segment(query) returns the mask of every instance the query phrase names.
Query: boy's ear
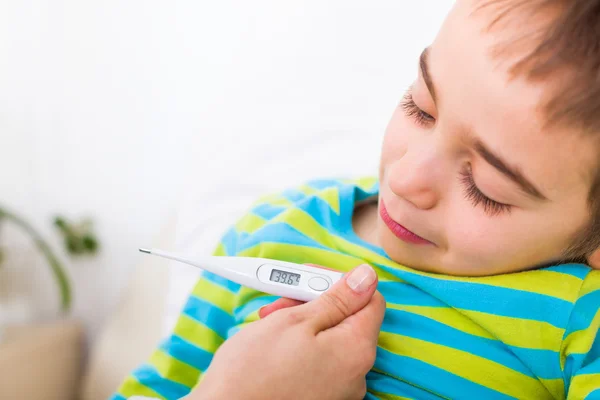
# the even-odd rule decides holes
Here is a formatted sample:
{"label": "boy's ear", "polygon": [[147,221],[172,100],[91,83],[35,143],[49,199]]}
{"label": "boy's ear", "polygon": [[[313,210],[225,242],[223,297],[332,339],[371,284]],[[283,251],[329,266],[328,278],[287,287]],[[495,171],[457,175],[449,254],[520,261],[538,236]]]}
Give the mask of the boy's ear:
{"label": "boy's ear", "polygon": [[592,268],[600,270],[600,248],[599,248],[591,254],[588,258],[588,263]]}

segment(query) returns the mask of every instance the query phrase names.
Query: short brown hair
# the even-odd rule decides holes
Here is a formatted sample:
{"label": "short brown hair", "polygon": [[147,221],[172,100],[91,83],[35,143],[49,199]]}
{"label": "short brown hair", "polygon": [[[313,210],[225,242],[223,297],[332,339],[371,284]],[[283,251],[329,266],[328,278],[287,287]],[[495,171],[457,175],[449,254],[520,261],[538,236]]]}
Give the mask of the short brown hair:
{"label": "short brown hair", "polygon": [[[579,128],[583,134],[595,136],[600,144],[600,0],[482,0],[477,11],[487,8],[493,8],[495,15],[488,27],[488,31],[517,12],[522,12],[526,22],[521,27],[532,31],[524,31],[510,43],[502,44],[497,50],[503,52],[513,46],[519,51],[526,46],[525,54],[509,69],[512,75],[524,76],[531,81],[538,81],[550,76],[564,78],[552,80],[553,86],[543,106],[549,124],[563,124],[567,126]],[[582,260],[600,247],[600,150],[599,159],[588,199],[591,214],[590,223],[574,240],[573,245],[566,251],[566,258]],[[540,16],[539,23],[531,23],[535,16]]]}

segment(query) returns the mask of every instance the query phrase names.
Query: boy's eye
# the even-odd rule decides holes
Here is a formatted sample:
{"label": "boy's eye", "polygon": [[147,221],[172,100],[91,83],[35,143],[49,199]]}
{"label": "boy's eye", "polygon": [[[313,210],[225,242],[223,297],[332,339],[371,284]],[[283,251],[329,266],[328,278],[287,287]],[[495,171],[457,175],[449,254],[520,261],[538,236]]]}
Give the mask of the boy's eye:
{"label": "boy's eye", "polygon": [[[506,204],[495,201],[486,196],[477,186],[474,180],[470,167],[460,172],[460,179],[465,187],[465,197],[472,202],[474,206],[483,205],[485,213],[491,216],[496,216],[508,212],[512,210],[511,206]],[[401,103],[401,107],[407,116],[413,118],[418,125],[427,127],[436,122],[435,118],[417,106],[413,98],[410,88],[406,93]]]}
{"label": "boy's eye", "polygon": [[491,199],[481,192],[475,183],[471,169],[467,166],[460,174],[460,181],[464,184],[466,192],[465,195],[473,204],[476,207],[481,204],[484,208],[485,213],[491,216],[496,216],[511,211],[511,206],[506,204],[497,202]]}
{"label": "boy's eye", "polygon": [[418,107],[414,101],[410,88],[406,93],[401,103],[401,106],[404,111],[406,115],[414,119],[419,125],[424,126],[428,126],[433,123],[435,123],[435,118]]}

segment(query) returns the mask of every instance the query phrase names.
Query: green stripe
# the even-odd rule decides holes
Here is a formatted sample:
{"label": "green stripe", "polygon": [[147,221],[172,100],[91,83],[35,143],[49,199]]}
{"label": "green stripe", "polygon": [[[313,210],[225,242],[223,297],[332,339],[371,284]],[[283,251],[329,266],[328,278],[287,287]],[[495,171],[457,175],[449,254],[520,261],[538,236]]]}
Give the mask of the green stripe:
{"label": "green stripe", "polygon": [[123,383],[118,393],[124,397],[127,398],[134,396],[144,396],[158,399],[162,400],[166,400],[165,398],[150,388],[139,382],[132,376],[129,376]]}
{"label": "green stripe", "polygon": [[225,339],[219,336],[216,332],[205,325],[191,318],[186,315],[182,314],[177,323],[174,330],[174,334],[184,339],[194,345],[210,353],[214,353],[225,340]]}
{"label": "green stripe", "polygon": [[200,375],[201,371],[169,355],[161,350],[159,350],[154,352],[150,359],[150,364],[154,366],[161,376],[169,377],[171,381],[184,385],[190,388],[194,386]]}

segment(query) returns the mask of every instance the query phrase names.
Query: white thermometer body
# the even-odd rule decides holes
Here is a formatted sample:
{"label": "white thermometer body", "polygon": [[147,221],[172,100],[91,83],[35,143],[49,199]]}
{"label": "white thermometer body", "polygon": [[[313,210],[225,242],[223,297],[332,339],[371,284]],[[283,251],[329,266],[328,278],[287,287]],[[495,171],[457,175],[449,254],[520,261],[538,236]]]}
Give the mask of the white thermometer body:
{"label": "white thermometer body", "polygon": [[315,299],[332,286],[344,275],[340,272],[299,264],[263,258],[214,256],[194,256],[172,253],[156,249],[139,249],[142,252],[185,263],[215,274],[239,284],[262,292],[303,301],[309,301]]}

